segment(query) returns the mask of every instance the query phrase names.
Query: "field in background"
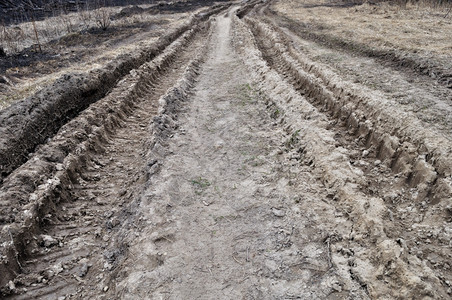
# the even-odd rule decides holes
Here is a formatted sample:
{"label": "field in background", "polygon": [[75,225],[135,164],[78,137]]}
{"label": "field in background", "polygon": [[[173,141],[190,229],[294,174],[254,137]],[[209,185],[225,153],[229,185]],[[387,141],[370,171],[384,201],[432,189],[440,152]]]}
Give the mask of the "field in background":
{"label": "field in background", "polygon": [[85,10],[93,10],[102,7],[112,7],[116,6],[121,7],[132,5],[140,5],[153,4],[166,1],[144,0],[4,0],[0,2],[0,20],[3,20],[4,25],[17,24],[33,20],[42,20],[47,18],[78,11]]}
{"label": "field in background", "polygon": [[276,11],[289,18],[301,22],[307,30],[338,37],[358,43],[366,44],[372,47],[386,49],[395,49],[428,55],[452,55],[452,15],[446,16],[448,10],[446,6],[437,8],[426,5],[418,5],[408,4],[403,7],[386,2],[375,4],[365,3],[361,5],[345,5],[329,1],[307,0],[300,1],[284,0],[274,6]]}
{"label": "field in background", "polygon": [[5,108],[15,101],[26,98],[53,82],[63,74],[70,72],[85,72],[96,68],[120,55],[136,51],[138,47],[144,46],[152,42],[164,32],[178,25],[192,13],[204,5],[200,1],[184,2],[183,7],[176,2],[167,4],[118,7],[103,7],[96,9],[85,9],[75,12],[64,14],[38,21],[21,23],[17,25],[0,25],[0,46],[3,50],[3,57],[0,50],[0,109]]}

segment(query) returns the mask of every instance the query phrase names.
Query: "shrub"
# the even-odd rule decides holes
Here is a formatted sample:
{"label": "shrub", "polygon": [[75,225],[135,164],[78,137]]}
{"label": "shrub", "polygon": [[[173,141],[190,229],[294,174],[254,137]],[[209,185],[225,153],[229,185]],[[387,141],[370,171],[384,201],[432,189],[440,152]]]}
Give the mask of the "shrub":
{"label": "shrub", "polygon": [[105,31],[106,30],[108,29],[111,24],[111,18],[110,20],[111,15],[108,9],[104,7],[97,9],[94,14],[95,20],[98,27]]}

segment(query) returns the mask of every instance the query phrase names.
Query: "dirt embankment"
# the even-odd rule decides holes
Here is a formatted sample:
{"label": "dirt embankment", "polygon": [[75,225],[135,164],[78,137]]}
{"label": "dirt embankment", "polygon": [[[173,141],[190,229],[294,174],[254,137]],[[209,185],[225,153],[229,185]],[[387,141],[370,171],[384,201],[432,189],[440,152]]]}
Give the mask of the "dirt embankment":
{"label": "dirt embankment", "polygon": [[0,112],[1,137],[0,144],[0,163],[1,178],[5,177],[21,164],[28,160],[28,154],[35,151],[36,146],[43,143],[58,131],[60,127],[92,103],[100,99],[128,72],[153,58],[179,36],[200,21],[204,20],[223,7],[219,6],[195,16],[182,26],[162,37],[150,49],[142,49],[131,55],[124,55],[102,68],[92,71],[87,74],[71,74],[65,75],[53,84],[34,95]]}
{"label": "dirt embankment", "polygon": [[[348,271],[360,282],[365,285],[369,296],[377,298],[415,279],[410,277],[418,272],[429,278],[426,285],[413,285],[407,290],[403,290],[404,295],[411,297],[420,293],[436,298],[445,297],[449,290],[448,279],[450,275],[448,266],[449,254],[443,252],[444,247],[448,248],[448,236],[447,223],[450,217],[451,173],[450,154],[452,149],[450,141],[435,133],[432,128],[428,129],[413,115],[396,106],[388,99],[370,97],[351,87],[332,72],[323,68],[292,48],[290,37],[283,37],[265,23],[252,18],[246,18],[264,59],[318,110],[326,112],[331,123],[325,129],[335,131],[336,151],[343,147],[352,153],[338,173],[330,169],[344,153],[334,154],[334,150],[322,150],[322,142],[325,138],[321,136],[312,137],[305,132],[307,143],[299,148],[308,162],[321,169],[325,185],[334,189],[338,201],[353,206],[351,218],[356,226],[352,231],[352,236],[364,234],[371,239],[360,239],[362,244],[370,242],[376,249],[375,256],[387,260],[382,253],[397,250],[388,243],[394,244],[393,238],[403,236],[399,243],[406,243],[410,254],[388,262],[398,275],[389,275],[392,279],[378,275],[372,279],[371,268],[355,262],[359,259],[364,263],[371,258],[354,254],[352,268]],[[285,121],[293,115],[284,106],[294,106],[294,95],[288,94],[286,102],[278,103],[273,110]],[[423,266],[423,271],[412,271],[412,260],[425,259],[425,251],[434,253],[438,260]],[[374,209],[362,214],[359,205],[374,202]],[[303,137],[295,128],[293,119],[288,125],[289,132]],[[299,113],[292,117],[299,118],[307,113],[300,111],[300,103],[291,110]],[[351,192],[347,182],[358,183],[359,191]],[[442,232],[432,244],[428,232]],[[363,169],[354,174],[346,172],[350,165]],[[410,190],[411,196],[396,196],[399,190]],[[379,229],[370,229],[371,224],[385,224]],[[372,169],[371,164],[379,166],[383,163],[387,168]],[[365,175],[368,179],[354,179],[357,174]],[[413,231],[419,226],[425,226],[430,229]],[[307,119],[317,119],[313,113],[308,113]],[[407,217],[406,210],[414,211],[413,216]],[[334,242],[343,249],[344,243]],[[331,151],[331,156],[319,155]],[[387,283],[380,282],[381,278],[387,278]],[[431,292],[440,287],[438,294]],[[371,156],[370,163],[364,162]],[[372,237],[380,236],[375,242]],[[313,107],[304,109],[311,112]],[[267,72],[261,69],[258,74]],[[388,180],[381,180],[383,175]],[[377,267],[381,262],[374,262]],[[340,128],[347,131],[341,133]],[[351,239],[343,237],[343,241]],[[273,85],[266,88],[271,90]]]}
{"label": "dirt embankment", "polygon": [[[156,43],[154,48],[142,52],[142,57],[133,59],[138,60],[150,59],[150,55],[155,58],[150,65],[145,64],[139,69],[126,76],[108,95],[83,112],[75,119],[60,129],[58,134],[51,139],[46,145],[41,146],[29,161],[5,179],[2,185],[2,239],[11,241],[2,246],[2,267],[5,283],[12,278],[21,265],[20,261],[27,256],[25,244],[26,236],[41,224],[41,220],[53,206],[52,202],[71,197],[65,190],[79,167],[84,165],[86,151],[93,148],[97,149],[97,141],[106,139],[104,135],[115,130],[124,116],[128,114],[135,101],[142,90],[148,87],[152,80],[157,80],[170,66],[179,53],[200,29],[198,23],[207,19],[210,15],[224,9],[222,5],[203,12],[201,17],[196,16],[183,26],[160,40]],[[72,106],[71,91],[79,95],[82,103],[85,98],[86,86],[78,85],[68,92],[52,94],[60,90],[48,90],[55,98],[43,98],[42,106],[47,107],[54,106],[62,111],[66,111],[63,121],[68,121],[69,113],[74,107],[64,107],[65,100]],[[53,121],[51,117],[45,120],[45,110],[38,106],[31,115],[35,126],[42,121],[43,127]],[[24,103],[19,103],[2,113],[10,116],[14,116],[11,111],[19,110],[23,112],[29,107]],[[10,134],[10,138],[14,140],[25,131],[20,131],[16,136]],[[101,89],[100,85],[93,85],[94,90]],[[67,86],[69,80],[64,80],[62,86]],[[29,143],[38,143],[38,140],[30,140]],[[58,127],[54,125],[51,129],[57,131]],[[31,130],[40,130],[31,125]],[[111,69],[107,68],[103,71],[108,73]],[[172,40],[176,40],[175,44],[171,44]],[[157,55],[165,49],[161,56]],[[169,48],[163,48],[171,43]],[[101,83],[99,78],[95,83]],[[22,123],[15,123],[22,127]],[[81,106],[74,108],[80,110]],[[50,100],[60,101],[56,103]],[[58,103],[63,107],[57,107]],[[41,137],[43,142],[45,138]]]}

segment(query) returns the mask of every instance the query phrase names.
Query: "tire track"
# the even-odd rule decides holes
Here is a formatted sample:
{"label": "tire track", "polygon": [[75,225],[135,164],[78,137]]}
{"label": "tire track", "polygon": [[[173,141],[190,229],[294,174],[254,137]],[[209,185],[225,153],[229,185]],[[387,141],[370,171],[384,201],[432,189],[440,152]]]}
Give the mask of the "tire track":
{"label": "tire track", "polygon": [[[113,123],[101,128],[98,135],[90,137],[86,146],[79,150],[76,167],[71,169],[64,166],[67,175],[57,188],[57,195],[38,212],[39,222],[32,232],[26,232],[24,237],[16,242],[24,245],[24,252],[17,255],[21,273],[2,292],[22,294],[17,298],[42,297],[47,295],[83,297],[93,291],[102,292],[105,277],[95,277],[112,270],[115,264],[126,251],[127,247],[115,240],[114,236],[122,225],[135,214],[128,206],[139,198],[142,188],[146,181],[147,147],[149,140],[148,125],[159,109],[159,98],[183,75],[192,55],[202,44],[207,35],[208,27],[193,29],[178,40],[162,55],[135,72],[129,82],[123,82],[126,89],[133,86],[132,93],[124,93],[124,89],[117,93],[112,93],[110,97],[133,98],[119,114],[119,118],[113,119]],[[138,79],[139,84],[130,84]]]}
{"label": "tire track", "polygon": [[70,122],[28,162],[7,178],[0,194],[2,214],[0,272],[4,274],[2,296],[17,299],[40,298],[104,298],[151,299],[210,298],[291,299],[336,298],[448,298],[452,292],[450,211],[452,143],[421,124],[413,115],[393,106],[385,99],[362,94],[331,71],[322,69],[294,48],[282,32],[248,13],[263,7],[254,1],[212,21],[195,26],[183,34],[160,55],[125,77],[112,92]]}
{"label": "tire track", "polygon": [[[394,173],[379,160],[391,158],[394,152],[388,151],[373,131],[378,131],[378,127],[372,127],[363,135],[359,126],[359,109],[350,101],[354,96],[347,91],[336,92],[334,85],[332,93],[326,88],[333,81],[329,77],[317,78],[313,76],[321,72],[312,65],[305,73],[303,64],[296,62],[277,35],[257,21],[247,18],[246,20],[254,34],[252,40],[256,39],[259,50],[243,50],[251,65],[268,85],[263,89],[269,93],[271,99],[282,99],[268,105],[273,114],[281,115],[280,119],[289,135],[296,136],[302,141],[299,150],[307,163],[314,166],[320,173],[325,185],[331,189],[333,199],[338,200],[344,212],[353,223],[352,229],[348,236],[341,236],[336,246],[340,248],[339,254],[345,249],[355,249],[347,255],[351,267],[343,266],[344,271],[348,268],[352,278],[361,284],[372,297],[378,297],[408,283],[410,287],[401,291],[405,296],[423,294],[436,297],[447,295],[449,272],[447,262],[451,257],[442,250],[447,246],[448,235],[445,222],[444,208],[425,205],[432,202],[429,185],[435,183],[431,176],[418,176],[415,172],[425,172],[426,168],[413,167],[413,175],[403,178],[389,161],[389,166],[393,168]],[[424,226],[428,226],[429,230],[446,232],[441,239],[432,245],[428,245],[422,250],[435,252],[440,259],[433,265],[427,259],[415,255],[421,241],[428,238],[420,231],[405,235],[405,230],[420,222],[412,215],[403,217],[399,212],[408,210],[433,217]],[[399,206],[387,202],[389,192],[409,190],[409,194],[395,196],[401,202]],[[260,50],[264,60],[281,75],[268,75],[269,71],[256,57],[261,57]],[[289,84],[284,84],[282,88],[268,81],[281,81],[274,77],[284,77]],[[367,125],[375,117],[371,114],[360,114],[367,117]],[[341,106],[333,102],[347,94]],[[378,261],[370,263],[372,257],[364,253],[373,253],[374,257],[379,257]],[[310,128],[318,133],[303,133],[303,128]],[[423,274],[423,284],[413,284],[422,280],[414,274]],[[318,113],[318,109],[326,113],[328,119]],[[378,275],[378,267],[385,271],[382,275]],[[421,203],[413,205],[413,198]],[[371,147],[372,143],[377,141],[377,146]],[[439,193],[436,197],[448,197]],[[301,118],[314,121],[300,121]],[[337,255],[333,254],[339,266]],[[385,267],[381,267],[382,262],[387,263]],[[400,256],[400,246],[404,254]],[[414,268],[413,261],[417,262]],[[402,158],[396,156],[395,160]],[[354,122],[349,118],[355,118]]]}
{"label": "tire track", "polygon": [[335,48],[367,57],[374,58],[383,64],[387,64],[392,68],[401,70],[412,73],[418,76],[422,76],[429,81],[435,82],[449,89],[452,89],[452,75],[450,69],[450,64],[443,60],[441,65],[441,61],[436,61],[421,55],[412,53],[405,53],[390,49],[383,49],[373,48],[363,43],[352,41],[331,35],[327,33],[320,33],[308,30],[307,28],[295,20],[280,15],[270,7],[260,11],[260,15],[266,15],[275,20],[283,27],[288,29],[305,39],[310,40],[328,47]]}
{"label": "tire track", "polygon": [[28,161],[36,150],[50,139],[54,137],[61,127],[77,116],[92,104],[105,97],[115,86],[118,82],[132,70],[137,68],[159,55],[173,42],[184,33],[207,19],[212,15],[220,12],[230,6],[230,3],[214,5],[191,16],[179,27],[166,33],[157,41],[149,47],[142,47],[127,55],[121,55],[103,67],[85,73],[69,74],[63,75],[51,85],[31,96],[0,112],[0,183],[16,169]]}
{"label": "tire track", "polygon": [[139,299],[145,297],[152,299],[203,299],[224,298],[273,299],[320,298],[330,296],[367,298],[357,285],[345,285],[339,273],[329,264],[326,238],[332,223],[322,225],[324,219],[334,214],[334,207],[316,203],[318,199],[326,197],[325,190],[309,171],[309,167],[301,166],[290,158],[297,153],[278,153],[281,142],[281,130],[273,124],[250,84],[249,74],[229,43],[231,38],[230,17],[218,17],[209,53],[192,96],[182,108],[180,126],[173,127],[173,136],[164,146],[170,154],[163,160],[161,171],[151,178],[139,210],[145,226],[139,229],[141,235],[131,243],[129,255],[123,263],[115,280],[116,288],[108,295],[113,298]]}

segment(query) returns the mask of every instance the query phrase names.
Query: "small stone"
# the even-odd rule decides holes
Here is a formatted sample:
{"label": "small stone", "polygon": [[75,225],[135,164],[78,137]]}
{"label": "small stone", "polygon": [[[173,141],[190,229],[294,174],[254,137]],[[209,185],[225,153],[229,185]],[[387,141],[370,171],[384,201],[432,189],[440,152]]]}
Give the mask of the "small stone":
{"label": "small stone", "polygon": [[362,156],[365,157],[369,155],[369,151],[368,150],[364,150],[362,153]]}
{"label": "small stone", "polygon": [[107,227],[111,229],[112,228],[113,228],[119,225],[120,224],[120,220],[119,222],[118,218],[112,218],[109,222],[108,220]]}
{"label": "small stone", "polygon": [[104,292],[107,292],[109,288],[108,286],[105,286],[103,289]]}
{"label": "small stone", "polygon": [[332,285],[332,287],[333,291],[338,292],[338,293],[342,291],[342,287],[340,283],[338,282],[334,282]]}
{"label": "small stone", "polygon": [[90,269],[90,265],[89,265],[85,263],[84,263],[81,268],[79,272],[78,271],[78,275],[79,277],[83,277],[87,274],[89,267]]}
{"label": "small stone", "polygon": [[106,262],[105,264],[104,262],[104,269],[109,271],[113,269],[113,265],[110,263]]}
{"label": "small stone", "polygon": [[374,163],[375,166],[379,166],[381,163],[381,161],[380,160],[376,160]]}
{"label": "small stone", "polygon": [[53,271],[55,275],[57,275],[63,271],[63,268],[61,263],[58,263],[53,266],[52,267],[52,271]]}
{"label": "small stone", "polygon": [[275,216],[279,217],[283,217],[285,216],[285,212],[282,209],[272,208],[272,212]]}
{"label": "small stone", "polygon": [[9,281],[8,284],[9,289],[12,291],[16,289],[15,285],[13,281]]}
{"label": "small stone", "polygon": [[58,245],[58,241],[54,238],[48,235],[41,235],[41,237],[43,241],[43,245],[47,248],[51,247],[55,245]]}

